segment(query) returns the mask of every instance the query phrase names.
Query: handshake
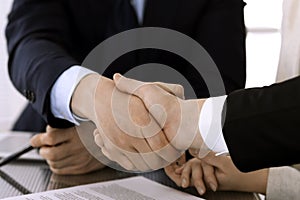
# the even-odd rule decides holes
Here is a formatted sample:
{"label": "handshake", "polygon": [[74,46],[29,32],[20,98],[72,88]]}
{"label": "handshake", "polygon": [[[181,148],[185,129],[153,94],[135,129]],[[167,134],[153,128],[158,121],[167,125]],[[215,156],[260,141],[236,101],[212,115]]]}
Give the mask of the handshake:
{"label": "handshake", "polygon": [[152,83],[147,83],[127,78],[117,74],[114,75],[113,81],[97,74],[91,74],[82,79],[80,83],[77,87],[72,97],[71,106],[73,113],[79,117],[90,119],[95,124],[94,139],[104,155],[112,161],[116,162],[127,170],[142,171],[156,170],[167,166],[177,161],[184,153],[188,149],[201,153],[201,155],[205,155],[210,151],[206,147],[200,134],[198,126],[200,113],[203,104],[205,100],[200,99],[184,100],[184,94],[183,87],[179,85],[162,83],[158,82]]}

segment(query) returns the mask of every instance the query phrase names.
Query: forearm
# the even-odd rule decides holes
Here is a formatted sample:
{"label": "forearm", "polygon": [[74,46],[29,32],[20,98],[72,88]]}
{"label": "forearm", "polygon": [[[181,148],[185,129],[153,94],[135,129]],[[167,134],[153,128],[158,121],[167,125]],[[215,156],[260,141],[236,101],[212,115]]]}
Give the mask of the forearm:
{"label": "forearm", "polygon": [[[43,117],[44,120],[50,125],[58,127],[59,123],[56,121],[62,121],[55,118],[52,114],[50,108],[50,92],[53,85],[61,73],[73,65],[77,64],[78,62],[70,56],[57,44],[44,40],[40,40],[34,37],[25,39],[18,45],[13,53],[10,54],[9,71],[11,80],[20,93],[25,96],[32,105],[36,112]],[[52,48],[51,52],[48,51]]]}
{"label": "forearm", "polygon": [[259,170],[247,173],[241,173],[240,180],[239,178],[239,182],[237,185],[239,191],[248,192],[255,192],[257,193],[266,194],[266,190],[267,186],[269,169],[261,169],[263,170]]}
{"label": "forearm", "polygon": [[15,0],[8,18],[8,24],[6,28],[6,33],[9,56],[9,72],[13,83],[20,92],[31,102],[33,107],[39,114],[43,116],[44,120],[49,124],[64,127],[62,121],[54,118],[50,111],[50,103],[49,94],[52,86],[61,73],[71,66],[79,64],[70,53],[72,42],[70,36],[71,34],[68,19],[63,5],[63,1],[50,1],[28,0],[19,1]]}
{"label": "forearm", "polygon": [[300,108],[299,104],[300,98],[299,86],[300,82],[300,77],[288,81],[262,88],[256,88],[238,91],[234,92],[227,97],[226,102],[226,114],[224,111],[224,121],[223,131],[228,148],[233,161],[238,168],[242,171],[251,171],[263,168],[288,165],[296,163],[299,163],[299,136],[298,132],[300,120],[299,116]]}

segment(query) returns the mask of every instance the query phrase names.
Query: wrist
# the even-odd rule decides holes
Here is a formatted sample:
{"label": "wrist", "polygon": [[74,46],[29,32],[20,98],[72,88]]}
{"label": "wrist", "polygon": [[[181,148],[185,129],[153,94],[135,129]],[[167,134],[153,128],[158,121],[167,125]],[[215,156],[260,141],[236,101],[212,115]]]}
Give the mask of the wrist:
{"label": "wrist", "polygon": [[267,186],[268,179],[269,169],[263,169],[258,171],[252,172],[257,174],[256,179],[254,178],[252,179],[253,183],[252,184],[254,188],[253,187],[253,191],[263,194],[266,194]]}
{"label": "wrist", "polygon": [[[90,74],[82,79],[79,83],[75,89],[71,99],[71,109],[73,113],[77,116],[81,118],[87,118],[93,121],[95,120],[94,103],[95,93],[97,89],[98,85],[100,81],[103,81],[103,84],[109,83],[109,79],[108,79],[97,74]],[[110,81],[111,83],[112,85],[112,81]]]}
{"label": "wrist", "polygon": [[269,169],[261,169],[263,170],[259,170],[252,172],[246,173],[242,173],[242,180],[239,181],[240,184],[237,185],[239,191],[248,192],[255,192],[263,194],[266,194],[267,183],[268,179],[268,175]]}

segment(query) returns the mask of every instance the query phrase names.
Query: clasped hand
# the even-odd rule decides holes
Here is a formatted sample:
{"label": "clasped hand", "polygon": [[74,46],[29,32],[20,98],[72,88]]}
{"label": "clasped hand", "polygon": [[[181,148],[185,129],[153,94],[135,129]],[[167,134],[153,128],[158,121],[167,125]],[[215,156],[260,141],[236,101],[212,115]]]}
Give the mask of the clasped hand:
{"label": "clasped hand", "polygon": [[200,148],[203,143],[198,128],[199,113],[204,100],[183,100],[183,87],[175,84],[155,83],[146,83],[126,78],[119,75],[114,75],[114,82],[104,77],[94,74],[85,78],[75,91],[72,102],[72,109],[77,115],[91,119],[95,124],[97,129],[94,133],[94,138],[97,145],[101,147],[102,153],[109,159],[118,163],[125,169],[143,171],[154,170],[162,168],[176,161],[182,154],[186,150],[190,148]]}
{"label": "clasped hand", "polygon": [[[143,171],[154,170],[165,167],[179,159],[183,152],[190,148],[199,148],[202,143],[198,127],[199,114],[202,102],[197,100],[190,100],[186,101],[178,97],[183,97],[183,87],[176,85],[157,83],[146,83],[126,78],[119,75],[114,75],[114,82],[116,87],[111,94],[110,106],[104,107],[108,102],[95,102],[96,122],[97,130],[95,133],[95,141],[101,147],[103,154],[112,160],[117,162],[126,169]],[[100,95],[104,85],[100,83],[95,93],[95,99],[101,99]],[[110,114],[105,116],[100,114],[105,110]]]}

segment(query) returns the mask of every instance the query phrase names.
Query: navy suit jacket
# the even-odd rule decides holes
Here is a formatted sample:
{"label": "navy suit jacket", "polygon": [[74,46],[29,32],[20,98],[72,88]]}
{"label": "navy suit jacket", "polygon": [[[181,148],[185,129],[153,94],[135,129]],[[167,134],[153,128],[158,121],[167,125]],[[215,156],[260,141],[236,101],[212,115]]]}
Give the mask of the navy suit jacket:
{"label": "navy suit jacket", "polygon": [[[89,52],[113,33],[108,33],[108,27],[114,11],[115,0],[14,0],[13,6],[8,18],[6,33],[9,55],[9,74],[14,85],[30,102],[20,118],[15,125],[14,130],[42,131],[47,123],[54,127],[67,127],[73,125],[63,120],[55,118],[50,109],[50,91],[57,78],[67,69],[74,65],[80,65]],[[244,87],[246,71],[245,46],[245,30],[243,10],[245,3],[241,0],[148,0],[145,9],[143,27],[162,27],[172,29],[183,33],[194,39],[202,45],[210,55],[218,67],[224,81],[227,93]],[[165,64],[173,67],[186,74],[190,79],[198,97],[207,97],[208,93],[204,83],[194,72],[185,60],[168,52],[150,49],[146,50],[139,50],[128,55],[132,59],[120,59],[113,63],[105,75],[111,77],[114,72],[125,72],[132,67],[140,64],[152,62]]]}

